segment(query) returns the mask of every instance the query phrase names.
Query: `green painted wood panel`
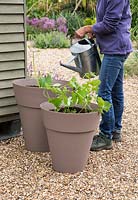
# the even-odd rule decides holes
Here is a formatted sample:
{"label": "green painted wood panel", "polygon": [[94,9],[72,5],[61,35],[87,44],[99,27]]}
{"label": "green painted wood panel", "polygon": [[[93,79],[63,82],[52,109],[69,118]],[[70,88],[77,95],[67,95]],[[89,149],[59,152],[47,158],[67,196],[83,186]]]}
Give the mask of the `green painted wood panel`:
{"label": "green painted wood panel", "polygon": [[0,0],[0,4],[23,4],[24,2],[24,0]]}
{"label": "green painted wood panel", "polygon": [[11,5],[7,6],[9,5],[2,5],[4,4],[0,5],[0,14],[17,14],[15,13],[19,14],[23,14],[24,12],[23,6],[21,5]]}
{"label": "green painted wood panel", "polygon": [[14,96],[14,93],[13,88],[10,88],[6,89],[1,89],[0,92],[0,98],[10,97]]}
{"label": "green painted wood panel", "polygon": [[2,116],[11,114],[18,113],[19,112],[17,106],[7,106],[5,107],[1,107],[0,110],[0,116]]}
{"label": "green painted wood panel", "polygon": [[0,80],[16,79],[19,78],[24,77],[24,70],[22,69],[20,70],[16,70],[8,71],[4,71],[0,72]]}
{"label": "green painted wood panel", "polygon": [[9,88],[11,88],[13,86],[12,82],[14,81],[12,80],[0,80],[0,89]]}
{"label": "green painted wood panel", "polygon": [[0,33],[6,33],[4,34],[9,33],[18,33],[22,32],[23,33],[24,32],[24,28],[23,24],[0,24]]}
{"label": "green painted wood panel", "polygon": [[19,113],[14,95],[13,86],[13,80],[16,79],[20,78],[24,78],[25,74],[26,56],[26,45],[25,20],[25,0],[0,0],[0,122],[15,119],[19,119],[19,117],[18,113]]}
{"label": "green painted wood panel", "polygon": [[24,49],[24,43],[15,43],[7,44],[9,43],[5,44],[0,44],[0,53],[7,52],[17,52],[15,51],[19,52],[17,51],[23,51]]}
{"label": "green painted wood panel", "polygon": [[15,120],[20,118],[18,113],[17,113],[15,114],[14,114],[3,116],[0,117],[0,123],[10,121]]}
{"label": "green painted wood panel", "polygon": [[5,43],[20,42],[24,42],[24,34],[22,33],[9,33],[11,34],[7,33],[3,33],[5,34],[0,34],[0,43]]}
{"label": "green painted wood panel", "polygon": [[[14,79],[10,79],[8,80],[0,80],[0,89],[11,88],[13,87],[13,83]],[[19,77],[16,77],[16,79],[20,78],[24,78],[24,73],[23,76]]]}
{"label": "green painted wood panel", "polygon": [[7,44],[9,43],[5,44],[7,43],[3,44],[0,44],[0,52],[10,52],[19,51],[23,51],[24,49],[24,43],[13,43]]}
{"label": "green painted wood panel", "polygon": [[0,62],[0,72],[3,71],[9,70],[24,69],[25,62],[21,60],[17,61],[14,61]]}
{"label": "green painted wood panel", "polygon": [[0,53],[0,61],[6,61],[19,60],[24,60],[24,51],[20,52],[14,52]]}
{"label": "green painted wood panel", "polygon": [[23,23],[24,21],[24,16],[22,15],[17,15],[19,14],[15,15],[11,14],[10,16],[10,14],[6,15],[2,14],[1,16],[0,14],[0,24],[6,24],[4,23],[9,24]]}
{"label": "green painted wood panel", "polygon": [[8,98],[4,98],[0,99],[0,108],[3,107],[12,105],[16,105],[16,101],[15,97],[10,97]]}

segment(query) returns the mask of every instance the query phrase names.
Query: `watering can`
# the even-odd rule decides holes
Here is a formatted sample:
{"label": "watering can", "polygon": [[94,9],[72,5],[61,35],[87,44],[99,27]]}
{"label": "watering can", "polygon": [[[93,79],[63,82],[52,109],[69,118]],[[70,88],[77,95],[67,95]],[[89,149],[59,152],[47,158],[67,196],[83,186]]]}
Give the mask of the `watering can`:
{"label": "watering can", "polygon": [[[70,49],[72,56],[72,57],[68,62],[67,64],[62,64],[64,63],[60,62],[60,65],[67,68],[79,73],[80,75],[80,77],[85,78],[85,74],[88,73],[92,72],[96,75],[98,75],[100,70],[101,64],[101,60],[98,52],[97,47],[94,40],[90,40],[90,39],[85,38],[81,40],[80,40],[71,46]],[[77,66],[72,66],[69,64],[73,61],[74,61],[76,65]]]}

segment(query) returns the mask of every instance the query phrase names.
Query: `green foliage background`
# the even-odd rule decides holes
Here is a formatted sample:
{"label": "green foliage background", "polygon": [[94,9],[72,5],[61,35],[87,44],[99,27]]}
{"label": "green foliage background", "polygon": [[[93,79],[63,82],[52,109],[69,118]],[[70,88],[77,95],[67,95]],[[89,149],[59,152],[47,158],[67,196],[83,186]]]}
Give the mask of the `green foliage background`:
{"label": "green foliage background", "polygon": [[[82,0],[78,7],[77,6],[77,1],[73,0],[27,0],[27,15],[30,17],[36,17],[40,18],[46,16],[54,18],[57,16],[55,15],[60,15],[61,12],[65,13],[66,11],[69,12],[69,11],[73,13],[75,10],[79,15],[81,11],[83,14],[87,17],[95,18],[95,10],[96,0]],[[134,36],[137,32],[138,26],[138,0],[130,0],[131,9],[132,13],[132,25]]]}

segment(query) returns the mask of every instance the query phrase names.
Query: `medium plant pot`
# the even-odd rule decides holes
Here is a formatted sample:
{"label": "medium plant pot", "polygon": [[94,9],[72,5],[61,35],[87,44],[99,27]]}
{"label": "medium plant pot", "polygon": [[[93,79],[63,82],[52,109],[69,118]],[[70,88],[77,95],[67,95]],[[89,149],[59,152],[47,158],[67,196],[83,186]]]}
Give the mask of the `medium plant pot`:
{"label": "medium plant pot", "polygon": [[[18,79],[13,82],[13,84],[15,95],[16,101],[18,105],[21,121],[22,126],[23,130],[23,134],[25,142],[26,149],[35,152],[47,152],[49,151],[49,147],[48,143],[47,136],[41,117],[41,113],[40,106],[41,103],[47,100],[47,99],[44,95],[44,89],[40,88],[37,87],[37,81],[34,79]],[[65,82],[64,80],[63,83]]]}
{"label": "medium plant pot", "polygon": [[[53,169],[59,172],[66,173],[75,173],[84,170],[85,166],[86,166],[89,154],[89,152],[93,137],[99,124],[100,116],[98,112],[84,113],[65,113],[53,111],[54,110],[54,106],[47,102],[43,102],[45,103],[40,104],[40,106],[42,110],[42,114],[44,125],[47,131],[48,140],[51,154],[52,157]],[[94,109],[98,105],[94,104],[93,104]]]}

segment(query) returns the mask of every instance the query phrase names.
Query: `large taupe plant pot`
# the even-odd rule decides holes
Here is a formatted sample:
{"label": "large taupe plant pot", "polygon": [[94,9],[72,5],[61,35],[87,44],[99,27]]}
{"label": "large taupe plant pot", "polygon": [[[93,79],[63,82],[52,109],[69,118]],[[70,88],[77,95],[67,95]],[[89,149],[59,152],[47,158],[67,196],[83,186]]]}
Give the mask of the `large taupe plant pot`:
{"label": "large taupe plant pot", "polygon": [[18,105],[21,121],[22,126],[23,130],[23,134],[25,142],[26,149],[32,151],[45,152],[49,151],[48,140],[47,142],[47,137],[41,118],[40,107],[40,103],[44,102],[46,99],[43,93],[43,89],[41,89],[37,87],[33,87],[31,86],[36,86],[37,84],[35,79],[20,79],[14,81],[13,84],[15,95],[16,101]]}
{"label": "large taupe plant pot", "polygon": [[41,88],[36,87],[37,83],[35,79],[19,79],[14,81],[13,80],[13,85],[16,99],[18,106],[23,130],[23,134],[25,142],[26,149],[32,151],[43,152],[47,152],[49,151],[49,147],[47,139],[47,135],[41,118],[41,113],[40,104],[48,99],[44,96],[44,90]]}
{"label": "large taupe plant pot", "polygon": [[[40,104],[40,106],[42,110],[42,115],[45,128],[46,127],[49,145],[52,158],[53,167],[56,171],[60,172],[71,173],[75,173],[84,169],[88,159],[90,147],[92,142],[93,136],[95,135],[97,127],[98,127],[100,116],[97,112],[85,113],[65,113],[53,111],[54,109],[53,105],[47,102],[43,102],[45,103]],[[94,108],[97,105],[93,104]]]}

